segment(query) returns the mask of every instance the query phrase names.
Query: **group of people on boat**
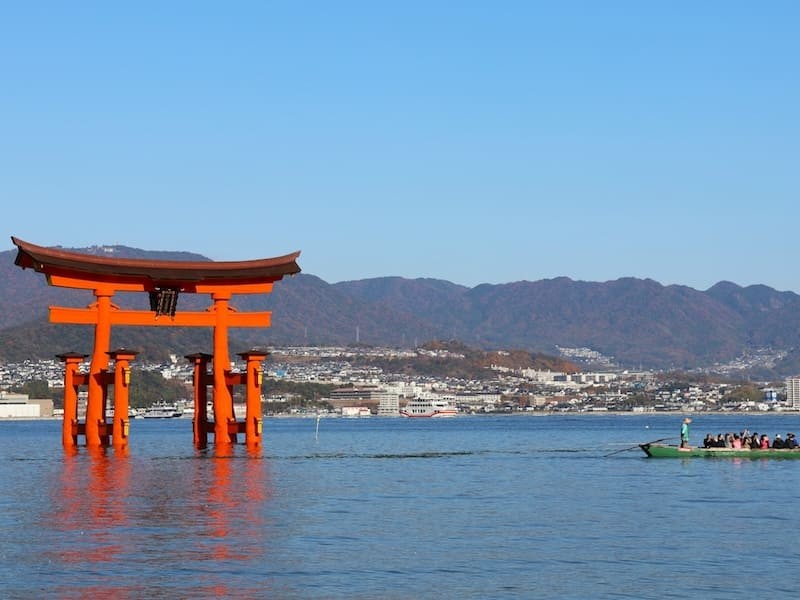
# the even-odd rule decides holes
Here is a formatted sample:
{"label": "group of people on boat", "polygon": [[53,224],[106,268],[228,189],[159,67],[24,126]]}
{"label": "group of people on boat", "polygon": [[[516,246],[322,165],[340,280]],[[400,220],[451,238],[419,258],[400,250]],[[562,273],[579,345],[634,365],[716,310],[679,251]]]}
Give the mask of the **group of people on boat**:
{"label": "group of people on boat", "polygon": [[767,434],[758,434],[756,431],[751,433],[746,429],[739,433],[720,433],[715,436],[711,434],[706,434],[703,443],[704,448],[761,449],[796,449],[799,445],[794,433],[787,433],[785,438],[782,438],[780,434],[776,434],[772,440]]}

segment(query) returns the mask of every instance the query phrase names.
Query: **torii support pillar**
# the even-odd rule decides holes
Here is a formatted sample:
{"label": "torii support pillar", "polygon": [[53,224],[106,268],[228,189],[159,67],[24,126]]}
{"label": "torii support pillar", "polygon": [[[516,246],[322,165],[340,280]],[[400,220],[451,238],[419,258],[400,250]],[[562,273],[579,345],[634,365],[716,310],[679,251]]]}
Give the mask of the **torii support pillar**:
{"label": "torii support pillar", "polygon": [[269,356],[267,352],[253,350],[239,354],[246,363],[246,370],[243,383],[246,387],[246,404],[245,431],[246,445],[250,448],[256,448],[261,446],[262,439],[263,423],[261,400],[261,389],[263,378],[262,363]]}
{"label": "torii support pillar", "polygon": [[79,366],[89,355],[74,353],[64,353],[56,356],[65,364],[64,387],[64,410],[62,426],[62,443],[65,448],[73,448],[77,446],[78,442],[79,426],[77,414],[78,396],[78,389],[80,385],[87,385],[87,376],[78,372]]}
{"label": "torii support pillar", "polygon": [[208,373],[208,365],[212,358],[212,355],[203,353],[196,353],[184,357],[193,364],[194,368],[193,372],[194,408],[193,433],[193,440],[196,447],[200,449],[206,448],[208,444],[208,434],[210,425],[208,420],[207,409],[208,399],[207,386],[213,384],[213,379],[210,379]]}
{"label": "torii support pillar", "polygon": [[130,363],[139,352],[123,349],[119,349],[108,353],[111,359],[115,361],[114,370],[114,403],[113,424],[110,428],[114,447],[119,448],[127,447],[129,431],[129,407]]}
{"label": "torii support pillar", "polygon": [[220,290],[211,294],[214,303],[213,308],[214,321],[213,338],[214,351],[213,356],[213,399],[214,421],[214,444],[237,443],[237,432],[236,421],[233,409],[233,400],[232,387],[228,380],[231,364],[228,351],[228,330],[230,323],[230,303],[231,293],[227,290]]}
{"label": "torii support pillar", "polygon": [[94,291],[96,299],[94,308],[95,324],[94,346],[90,366],[90,370],[88,382],[88,392],[85,421],[86,425],[85,437],[87,446],[108,446],[110,428],[106,424],[105,415],[108,395],[107,376],[109,361],[108,349],[110,348],[112,297],[115,291],[107,286],[98,286]]}

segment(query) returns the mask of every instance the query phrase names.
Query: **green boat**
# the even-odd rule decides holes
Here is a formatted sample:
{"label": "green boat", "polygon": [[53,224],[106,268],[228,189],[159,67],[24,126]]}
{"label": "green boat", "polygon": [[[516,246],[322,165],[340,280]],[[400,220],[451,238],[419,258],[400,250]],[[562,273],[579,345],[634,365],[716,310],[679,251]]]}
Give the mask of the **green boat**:
{"label": "green boat", "polygon": [[677,446],[653,443],[645,443],[638,445],[649,458],[688,458],[692,457],[713,458],[772,458],[789,459],[800,458],[800,448],[792,449],[746,449],[693,447],[682,449]]}

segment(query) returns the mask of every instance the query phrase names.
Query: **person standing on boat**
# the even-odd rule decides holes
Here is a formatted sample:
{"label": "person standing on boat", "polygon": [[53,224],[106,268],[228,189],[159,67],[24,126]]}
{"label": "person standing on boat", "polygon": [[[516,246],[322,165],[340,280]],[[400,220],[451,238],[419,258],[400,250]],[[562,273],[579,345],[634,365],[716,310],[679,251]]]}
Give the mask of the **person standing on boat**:
{"label": "person standing on boat", "polygon": [[680,448],[689,448],[689,437],[690,433],[689,429],[689,425],[692,421],[692,418],[685,417],[681,426],[680,437]]}

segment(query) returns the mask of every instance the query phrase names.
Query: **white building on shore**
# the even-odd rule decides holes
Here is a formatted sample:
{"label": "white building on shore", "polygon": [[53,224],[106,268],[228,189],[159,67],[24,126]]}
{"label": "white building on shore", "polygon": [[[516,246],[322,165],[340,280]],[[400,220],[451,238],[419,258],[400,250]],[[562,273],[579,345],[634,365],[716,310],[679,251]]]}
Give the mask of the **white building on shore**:
{"label": "white building on shore", "polygon": [[399,394],[386,390],[382,390],[375,395],[379,401],[377,412],[378,416],[388,416],[393,417],[400,416]]}
{"label": "white building on shore", "polygon": [[785,380],[786,388],[786,403],[788,407],[795,410],[800,409],[800,377],[790,377]]}
{"label": "white building on shore", "polygon": [[29,418],[48,418],[53,416],[53,403],[51,399],[37,399],[31,400],[27,394],[22,394],[0,391],[0,419]]}

